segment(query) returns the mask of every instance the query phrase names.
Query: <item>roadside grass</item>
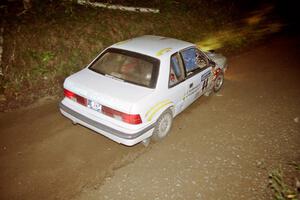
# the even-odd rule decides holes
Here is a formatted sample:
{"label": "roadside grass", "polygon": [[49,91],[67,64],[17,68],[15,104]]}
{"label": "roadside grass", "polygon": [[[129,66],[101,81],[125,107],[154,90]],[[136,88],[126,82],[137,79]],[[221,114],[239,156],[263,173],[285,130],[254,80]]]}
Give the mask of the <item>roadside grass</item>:
{"label": "roadside grass", "polygon": [[232,6],[216,6],[211,3],[202,4],[200,9],[193,9],[176,5],[172,7],[162,7],[160,14],[133,13],[111,10],[89,8],[69,3],[53,3],[46,6],[42,4],[32,11],[20,16],[12,15],[7,15],[4,25],[4,49],[2,70],[4,74],[0,87],[0,95],[5,98],[0,98],[0,111],[7,110],[30,104],[39,98],[46,96],[62,96],[62,86],[64,78],[86,66],[92,59],[106,47],[114,43],[134,37],[149,34],[158,35],[177,38],[195,43],[207,50],[216,49],[226,53],[239,49],[263,36],[265,32],[258,37],[256,33],[261,32],[262,15],[258,15],[258,19],[251,25],[241,21],[245,19],[238,18],[237,10]]}
{"label": "roadside grass", "polygon": [[[300,200],[300,183],[298,179],[297,175],[299,176],[300,169],[300,165],[295,162],[290,162],[292,163],[288,163],[288,166],[292,169],[287,169],[283,170],[282,166],[279,167],[273,170],[269,173],[269,187],[270,187],[272,191],[273,197],[275,200]],[[288,175],[283,173],[284,171],[288,173],[289,177]]]}

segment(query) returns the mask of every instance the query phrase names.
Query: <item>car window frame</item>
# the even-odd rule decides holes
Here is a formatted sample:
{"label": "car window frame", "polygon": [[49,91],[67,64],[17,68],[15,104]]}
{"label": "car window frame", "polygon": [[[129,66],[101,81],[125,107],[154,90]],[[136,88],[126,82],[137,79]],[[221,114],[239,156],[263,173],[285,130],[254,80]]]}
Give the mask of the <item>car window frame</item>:
{"label": "car window frame", "polygon": [[[188,79],[194,76],[204,70],[208,68],[209,66],[209,59],[205,53],[200,50],[200,49],[195,46],[190,46],[192,47],[188,47],[179,51],[184,68],[186,74],[185,75],[186,78],[184,79]],[[182,52],[187,50],[190,49],[195,49],[199,51],[207,60],[207,65],[205,67],[201,68],[199,66],[191,71],[189,72],[187,72],[186,65],[183,58]],[[191,72],[192,72],[191,74],[187,74]]]}
{"label": "car window frame", "polygon": [[[179,51],[174,53],[171,55],[169,60],[170,60],[169,70],[168,79],[168,87],[169,89],[174,87],[182,83],[186,80],[194,76],[202,71],[206,69],[210,66],[210,59],[205,53],[195,46],[191,46],[183,49]],[[192,74],[188,74],[187,69],[186,71],[186,66],[184,62],[183,55],[182,57],[182,52],[186,50],[190,49],[193,48],[200,52],[206,59],[207,60],[207,64],[205,67],[201,68],[199,67],[191,71],[192,72],[193,72]],[[172,85],[170,85],[171,66],[172,58],[172,57],[177,54],[178,54],[180,59],[179,61],[181,64],[184,72],[184,76],[183,80],[179,81],[176,83]]]}
{"label": "car window frame", "polygon": [[89,64],[87,68],[90,70],[102,75],[105,76],[105,74],[100,71],[93,69],[92,66],[108,52],[118,53],[129,56],[142,59],[147,61],[153,64],[153,69],[149,86],[142,84],[137,83],[135,82],[122,79],[119,79],[125,82],[144,87],[152,89],[154,89],[156,88],[159,76],[160,62],[160,60],[154,57],[137,52],[135,52],[128,50],[111,47],[112,48],[108,48],[101,53]]}
{"label": "car window frame", "polygon": [[[179,52],[176,52],[174,53],[170,56],[170,59],[169,71],[168,78],[168,88],[173,88],[173,87],[178,85],[186,80],[186,70],[184,65],[183,62],[182,58]],[[180,64],[179,64],[183,71],[183,76],[184,76],[182,80],[172,85],[170,85],[170,79],[171,71],[171,67],[172,57],[176,55],[176,54],[179,56],[177,56],[180,60],[179,59]]]}

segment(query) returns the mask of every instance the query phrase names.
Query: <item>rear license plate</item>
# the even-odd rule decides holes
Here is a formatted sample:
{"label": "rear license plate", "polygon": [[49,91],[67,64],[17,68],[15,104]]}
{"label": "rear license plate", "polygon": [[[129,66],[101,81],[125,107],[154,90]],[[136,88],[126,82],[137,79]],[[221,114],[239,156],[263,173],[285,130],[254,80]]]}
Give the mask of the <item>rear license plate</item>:
{"label": "rear license plate", "polygon": [[97,102],[90,100],[88,100],[88,107],[92,109],[97,111],[101,111],[101,104],[100,104]]}

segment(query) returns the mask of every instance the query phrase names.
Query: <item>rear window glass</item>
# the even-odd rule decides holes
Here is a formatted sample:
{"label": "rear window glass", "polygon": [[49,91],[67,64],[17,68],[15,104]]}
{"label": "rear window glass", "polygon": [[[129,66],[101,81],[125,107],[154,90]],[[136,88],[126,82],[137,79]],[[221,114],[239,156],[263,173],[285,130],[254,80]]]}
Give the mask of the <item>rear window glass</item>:
{"label": "rear window glass", "polygon": [[118,79],[124,80],[124,81],[147,87],[154,88],[156,84],[159,62],[157,59],[144,55],[133,52],[111,48],[104,52],[89,68],[90,69],[99,73],[106,75],[112,76]]}

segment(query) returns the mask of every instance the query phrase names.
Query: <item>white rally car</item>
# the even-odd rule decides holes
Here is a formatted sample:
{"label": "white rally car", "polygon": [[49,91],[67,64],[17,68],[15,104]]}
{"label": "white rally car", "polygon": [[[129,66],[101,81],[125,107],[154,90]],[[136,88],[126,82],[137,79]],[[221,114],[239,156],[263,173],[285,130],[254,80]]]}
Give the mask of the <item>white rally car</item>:
{"label": "white rally car", "polygon": [[156,140],[164,138],[168,133],[171,127],[173,118],[185,109],[201,95],[208,94],[212,91],[217,92],[222,87],[224,80],[224,75],[227,66],[225,57],[219,54],[205,53],[191,43],[175,39],[157,36],[146,35],[114,44],[103,51],[85,68],[67,78],[64,83],[64,93],[65,97],[60,104],[60,110],[63,115],[72,120],[74,124],[78,123],[95,131],[119,143],[130,146],[142,142],[146,145],[150,142],[150,137]]}

